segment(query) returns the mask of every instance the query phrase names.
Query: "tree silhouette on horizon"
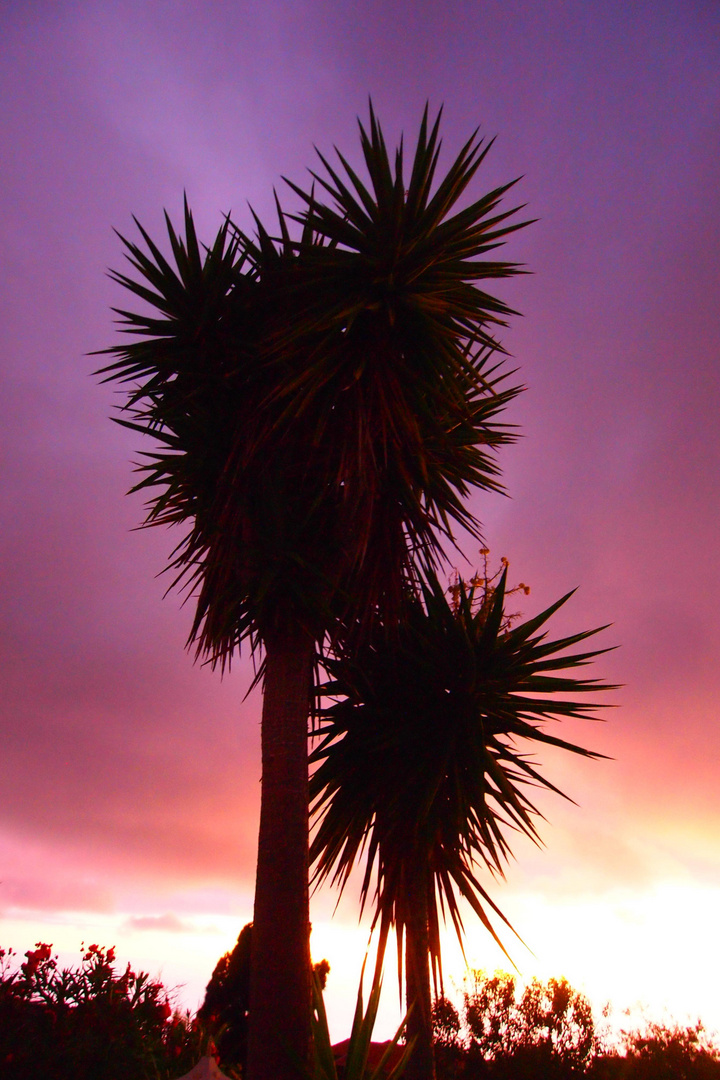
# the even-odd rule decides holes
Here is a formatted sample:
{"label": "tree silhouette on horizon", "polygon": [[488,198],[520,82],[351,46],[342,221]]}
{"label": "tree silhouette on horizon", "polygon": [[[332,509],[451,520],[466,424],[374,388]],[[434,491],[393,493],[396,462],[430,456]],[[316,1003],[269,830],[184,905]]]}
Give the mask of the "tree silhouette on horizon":
{"label": "tree silhouette on horizon", "polygon": [[[244,641],[263,652],[262,789],[255,902],[248,1068],[249,1080],[292,1080],[298,1061],[307,1060],[310,1035],[307,730],[317,652],[345,626],[361,639],[377,616],[396,623],[419,574],[442,562],[442,545],[458,526],[478,534],[478,524],[464,501],[470,490],[501,490],[494,450],[514,436],[497,418],[520,388],[507,386],[493,329],[504,324],[512,310],[478,285],[521,272],[517,265],[488,257],[518,227],[498,204],[512,184],[502,185],[458,211],[457,204],[483,162],[490,145],[473,133],[443,175],[438,174],[440,113],[431,126],[425,109],[408,177],[401,143],[392,161],[371,105],[369,127],[359,131],[367,182],[338,154],[343,179],[323,156],[311,190],[289,184],[302,203],[299,213],[287,216],[278,204],[278,236],[273,238],[259,220],[254,240],[226,219],[211,246],[202,249],[186,202],[183,237],[167,218],[170,260],[139,225],[142,244],[122,239],[132,271],[112,276],[141,303],[141,312],[117,309],[129,340],[105,350],[113,357],[101,374],[125,387],[128,396],[119,422],[151,440],[156,448],[144,454],[136,489],[148,496],[146,525],[180,526],[184,531],[170,558],[175,583],[197,600],[189,639],[199,654],[224,669]],[[283,926],[284,948],[276,949],[279,926]]]}

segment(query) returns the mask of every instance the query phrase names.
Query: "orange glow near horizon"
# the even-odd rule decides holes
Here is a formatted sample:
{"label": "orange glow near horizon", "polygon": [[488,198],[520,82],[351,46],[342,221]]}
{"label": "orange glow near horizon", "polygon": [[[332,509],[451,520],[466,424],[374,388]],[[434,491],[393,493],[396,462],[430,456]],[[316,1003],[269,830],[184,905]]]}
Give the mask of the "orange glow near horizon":
{"label": "orange glow near horizon", "polygon": [[[519,971],[514,973],[521,984],[536,976],[542,980],[562,976],[591,999],[598,1022],[604,1005],[611,1005],[610,1024],[618,1029],[641,1021],[643,1016],[691,1023],[700,1018],[709,1030],[720,1032],[720,1004],[717,993],[717,970],[720,963],[720,942],[716,930],[716,914],[720,906],[720,888],[667,881],[640,892],[618,889],[596,898],[576,898],[560,903],[533,892],[508,894],[503,908],[533,953],[506,934],[501,937]],[[328,1015],[339,1031],[348,1028],[368,932],[348,925],[314,924],[313,955],[355,969],[339,976],[333,968],[328,983]],[[454,934],[446,930],[443,945],[445,993],[459,1003],[467,969],[513,971],[511,964],[475,919],[467,917],[465,947],[466,965]],[[389,1038],[400,1019],[394,952],[389,949],[378,1034]],[[341,1000],[332,1000],[336,977],[343,979]]]}
{"label": "orange glow near horizon", "polygon": [[[537,975],[541,980],[563,976],[592,1000],[597,1021],[606,1002],[613,1006],[609,1023],[617,1029],[641,1022],[643,1016],[691,1023],[700,1018],[708,1030],[720,1032],[720,1002],[717,995],[717,971],[720,964],[720,943],[715,929],[720,889],[666,881],[644,891],[617,890],[596,898],[574,898],[560,904],[534,892],[507,893],[504,909],[533,952],[505,936],[520,985]],[[162,980],[181,1008],[194,1011],[202,1000],[206,984],[220,955],[234,946],[242,921],[233,915],[205,912],[154,920],[168,929],[152,929],[152,916],[144,921],[118,914],[59,914],[52,918],[6,914],[2,921],[2,945],[12,944],[20,954],[40,941],[51,942],[63,965],[74,966],[79,960],[80,941],[117,946],[118,965],[128,962]],[[331,966],[326,993],[326,1005],[333,1039],[343,1039],[350,1030],[363,960],[368,944],[368,927],[352,921],[347,904],[337,918],[320,917],[313,922],[312,951],[314,960],[327,958]],[[475,920],[467,918],[465,947],[467,968],[454,935],[446,930],[443,945],[445,992],[459,1005],[467,969],[513,971],[510,962]],[[397,986],[394,945],[391,940],[386,961],[383,996],[376,1026],[376,1038],[393,1036],[402,1015]],[[365,1000],[372,976],[372,961],[365,976]]]}

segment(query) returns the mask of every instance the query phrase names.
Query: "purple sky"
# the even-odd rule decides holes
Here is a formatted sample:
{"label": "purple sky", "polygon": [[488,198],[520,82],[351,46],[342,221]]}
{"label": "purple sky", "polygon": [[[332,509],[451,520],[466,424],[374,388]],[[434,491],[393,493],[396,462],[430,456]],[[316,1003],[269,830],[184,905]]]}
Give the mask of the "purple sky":
{"label": "purple sky", "polygon": [[[270,222],[273,185],[297,178],[335,144],[357,162],[356,122],[370,94],[390,140],[414,138],[424,102],[444,106],[444,143],[454,153],[476,126],[497,140],[476,183],[476,193],[523,174],[515,195],[539,221],[513,238],[506,251],[534,272],[500,290],[523,314],[503,336],[529,388],[507,414],[525,436],[501,458],[510,499],[483,497],[475,505],[494,556],[508,556],[512,575],[532,585],[527,616],[577,585],[580,590],[556,622],[559,632],[612,622],[605,641],[622,647],[598,663],[598,674],[625,685],[605,726],[568,729],[614,762],[548,761],[548,771],[581,807],[547,801],[544,852],[522,846],[498,897],[535,953],[514,956],[524,973],[565,971],[595,994],[648,995],[649,956],[664,957],[651,988],[676,1008],[685,1003],[678,980],[701,982],[720,961],[716,913],[720,898],[718,476],[718,136],[720,132],[720,12],[715,2],[490,0],[229,3],[5,2],[0,15],[2,128],[1,557],[0,943],[24,951],[42,937],[71,953],[93,935],[187,983],[192,1006],[217,959],[251,915],[259,773],[259,695],[243,700],[252,669],[244,659],[226,680],[195,666],[183,648],[191,613],[157,578],[174,540],[163,532],[131,532],[142,518],[141,500],[126,497],[139,440],[107,421],[117,397],[89,375],[97,362],[86,353],[116,342],[110,307],[123,299],[104,273],[123,264],[113,227],[134,238],[132,213],[159,239],[164,207],[178,219],[185,189],[203,238],[210,240],[227,210],[248,226],[247,201]],[[344,902],[331,928],[332,896],[315,903],[317,951],[332,951],[332,934],[356,924],[354,905]],[[469,944],[470,963],[492,965],[496,959],[473,923]],[[327,988],[342,997],[341,953]],[[353,994],[360,964],[346,975]]]}

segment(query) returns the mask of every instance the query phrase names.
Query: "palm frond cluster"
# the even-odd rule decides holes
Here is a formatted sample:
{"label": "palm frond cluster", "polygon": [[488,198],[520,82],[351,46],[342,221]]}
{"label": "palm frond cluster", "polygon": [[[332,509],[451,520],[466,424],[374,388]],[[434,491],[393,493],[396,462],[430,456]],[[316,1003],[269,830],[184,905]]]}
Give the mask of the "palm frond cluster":
{"label": "palm frond cluster", "polygon": [[477,876],[478,865],[501,875],[510,853],[509,836],[518,831],[538,841],[533,789],[544,788],[561,794],[535,763],[533,753],[542,746],[556,747],[590,758],[602,757],[547,730],[549,721],[589,716],[598,707],[591,696],[610,687],[599,680],[578,677],[576,672],[606,650],[566,652],[598,632],[594,630],[551,640],[544,625],[572,594],[565,596],[537,616],[509,628],[504,619],[506,566],[487,606],[475,587],[460,583],[452,601],[436,578],[429,575],[396,636],[377,624],[372,636],[357,649],[327,661],[328,680],[322,687],[318,744],[312,753],[311,800],[317,824],[310,851],[317,878],[344,887],[355,865],[365,864],[360,888],[363,905],[372,895],[382,948],[391,924],[396,926],[400,944],[422,890],[428,914],[429,946],[436,980],[441,977],[440,921],[447,911],[462,943],[462,921],[458,898],[464,898],[497,941],[490,914],[504,918]]}
{"label": "palm frond cluster", "polygon": [[176,582],[197,594],[197,607],[191,633],[199,652],[225,664],[244,638],[262,642],[282,618],[299,620],[318,640],[335,625],[364,626],[378,613],[394,618],[417,571],[437,565],[441,544],[459,526],[478,532],[464,499],[473,488],[500,489],[495,449],[515,436],[498,418],[521,387],[510,385],[495,332],[511,311],[477,284],[519,273],[519,266],[489,256],[518,225],[498,206],[510,183],[453,213],[490,147],[474,134],[438,183],[439,115],[432,126],[423,118],[409,176],[405,176],[402,145],[393,163],[371,107],[369,131],[360,126],[367,185],[338,152],[343,177],[325,160],[309,191],[291,183],[302,204],[299,213],[286,215],[278,202],[279,237],[273,238],[259,220],[254,239],[226,220],[210,247],[202,250],[187,203],[182,236],[167,217],[169,259],[141,228],[142,244],[122,239],[135,276],[112,275],[152,313],[118,312],[131,339],[106,351],[114,357],[101,374],[129,387],[121,423],[154,439],[158,448],[143,456],[137,488],[149,495],[146,525],[184,525],[188,529],[172,555]]}

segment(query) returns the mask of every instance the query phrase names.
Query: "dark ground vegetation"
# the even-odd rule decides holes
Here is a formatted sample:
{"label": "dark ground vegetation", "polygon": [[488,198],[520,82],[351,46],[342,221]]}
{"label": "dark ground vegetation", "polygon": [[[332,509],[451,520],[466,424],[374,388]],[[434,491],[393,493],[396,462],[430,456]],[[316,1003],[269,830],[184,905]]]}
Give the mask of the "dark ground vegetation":
{"label": "dark ground vegetation", "polygon": [[666,1025],[650,1022],[640,1030],[624,1031],[611,1039],[599,1031],[589,1001],[564,979],[549,979],[545,984],[535,979],[520,992],[513,975],[475,972],[466,985],[460,1012],[446,998],[436,1001],[434,1009],[435,1047],[438,1080],[574,1080],[582,1076],[591,1080],[713,1080],[720,1077],[720,1048],[714,1044],[698,1021],[694,1026]]}
{"label": "dark ground vegetation", "polygon": [[81,964],[74,969],[60,969],[49,944],[39,943],[18,967],[12,950],[0,949],[0,1080],[154,1080],[173,1080],[190,1069],[202,1054],[204,1033],[191,1016],[174,1011],[165,988],[146,974],[134,972],[129,965],[122,974],[115,970],[115,950],[91,945],[83,948]]}
{"label": "dark ground vegetation", "polygon": [[[196,1018],[173,1010],[167,989],[144,973],[116,972],[114,950],[90,945],[76,968],[60,969],[49,945],[39,943],[19,966],[13,951],[0,949],[0,1080],[174,1080],[189,1071],[203,1054],[215,1051],[225,1074],[239,1080],[245,1044],[250,931],[245,927],[234,949],[219,959]],[[651,1024],[622,1034],[613,1048],[602,1038],[587,999],[562,979],[534,980],[521,992],[510,974],[474,972],[466,985],[459,1011],[447,998],[436,1001],[433,1013],[437,1080],[683,1080],[720,1080],[720,1050],[698,1022],[692,1026]],[[323,984],[329,970],[326,960],[315,966]]]}
{"label": "dark ground vegetation", "polygon": [[[564,979],[534,980],[521,992],[512,975],[475,971],[466,984],[460,1009],[444,997],[436,1000],[433,1011],[437,1080],[573,1080],[582,1076],[588,1080],[720,1080],[720,1048],[709,1037],[700,1023],[690,1026],[649,1022],[642,1028],[621,1033],[612,1043],[600,1030],[588,1000]],[[251,926],[245,926],[234,949],[219,959],[197,1016],[214,1036],[223,1069],[240,1065],[245,1036]],[[324,988],[329,969],[325,960],[315,966]]]}

